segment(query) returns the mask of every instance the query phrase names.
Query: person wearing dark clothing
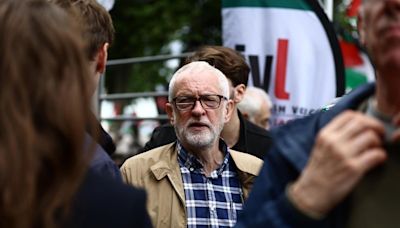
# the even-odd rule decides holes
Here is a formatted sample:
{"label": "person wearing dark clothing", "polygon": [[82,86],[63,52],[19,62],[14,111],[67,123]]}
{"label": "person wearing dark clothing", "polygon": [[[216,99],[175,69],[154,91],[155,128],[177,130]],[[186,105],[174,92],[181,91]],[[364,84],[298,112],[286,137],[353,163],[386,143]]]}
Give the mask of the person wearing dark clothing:
{"label": "person wearing dark clothing", "polygon": [[66,223],[64,227],[85,228],[89,227],[104,228],[116,227],[117,228],[132,228],[130,227],[145,228],[152,227],[150,219],[146,211],[146,195],[145,191],[137,189],[106,177],[100,177],[97,172],[89,171],[78,191],[74,200],[73,213]]}
{"label": "person wearing dark clothing", "polygon": [[90,71],[85,53],[85,43],[81,36],[81,25],[62,9],[46,0],[0,0],[0,70],[0,142],[0,172],[1,176],[0,193],[0,227],[14,228],[31,227],[49,228],[64,227],[151,227],[146,210],[146,194],[141,190],[136,190],[106,175],[101,175],[89,166],[92,161],[95,143],[86,132],[95,132],[95,123],[90,117],[90,94],[88,90]]}
{"label": "person wearing dark clothing", "polygon": [[115,153],[116,147],[116,146],[112,138],[104,129],[99,122],[100,134],[100,135],[98,139],[96,140],[97,142],[104,150],[109,156],[111,156]]}
{"label": "person wearing dark clothing", "polygon": [[[270,147],[272,142],[270,134],[264,129],[258,126],[243,118],[240,112],[238,110],[238,115],[240,122],[240,129],[239,138],[237,142],[231,149],[244,152],[250,154],[259,158],[262,160],[266,152]],[[145,145],[139,153],[143,153],[144,152],[160,146],[168,144],[176,140],[176,136],[174,128],[171,124],[164,124],[154,129],[151,138]]]}
{"label": "person wearing dark clothing", "polygon": [[[111,17],[105,8],[100,5],[96,0],[77,1],[73,0],[48,0],[51,2],[61,7],[78,21],[82,26],[82,36],[86,43],[86,46],[84,50],[88,60],[88,65],[91,73],[88,85],[90,94],[93,95],[98,84],[100,76],[104,73],[106,65],[108,48],[112,43],[114,36],[114,29]],[[94,114],[92,112],[91,115],[92,121],[98,126],[98,131],[96,131],[90,136],[100,145],[96,149],[90,168],[102,175],[108,175],[118,180],[122,181],[121,175],[115,171],[119,170],[117,166],[110,156],[115,152],[116,147],[110,135],[104,130]]]}
{"label": "person wearing dark clothing", "polygon": [[[89,167],[95,172],[102,176],[108,176],[118,181],[122,181],[122,177],[118,167],[116,165],[114,161],[113,161],[105,150],[99,144],[95,143],[94,153]],[[90,148],[91,144],[93,141],[92,137],[88,135],[86,135],[86,148]]]}
{"label": "person wearing dark clothing", "polygon": [[236,226],[240,227],[345,227],[346,211],[348,210],[349,202],[344,202],[333,212],[322,220],[312,218],[303,213],[292,204],[286,193],[287,184],[293,182],[298,178],[308,161],[314,140],[321,129],[335,117],[346,110],[356,110],[360,107],[365,107],[364,103],[374,94],[375,88],[374,84],[369,84],[351,92],[351,93],[343,97],[333,108],[326,112],[320,112],[300,120],[289,122],[286,126],[277,128],[272,131],[274,143],[270,151],[265,158],[268,163],[263,167],[247,202]]}
{"label": "person wearing dark clothing", "polygon": [[264,165],[236,227],[328,227],[332,228],[351,227],[397,227],[400,222],[398,213],[400,209],[399,194],[399,171],[400,115],[400,44],[400,0],[388,0],[384,1],[364,0],[359,11],[358,26],[361,42],[366,48],[376,69],[376,83],[366,85],[341,98],[335,106],[326,112],[320,112],[300,120],[296,120],[273,131],[274,146],[265,158]]}

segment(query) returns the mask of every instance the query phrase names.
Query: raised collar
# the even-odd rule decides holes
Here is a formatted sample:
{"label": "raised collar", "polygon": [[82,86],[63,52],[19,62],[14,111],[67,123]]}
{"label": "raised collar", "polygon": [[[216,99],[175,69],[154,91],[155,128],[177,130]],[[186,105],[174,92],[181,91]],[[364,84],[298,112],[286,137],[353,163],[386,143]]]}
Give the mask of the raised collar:
{"label": "raised collar", "polygon": [[358,108],[360,104],[374,94],[376,84],[372,83],[360,87],[345,95],[330,109],[326,112],[321,111],[301,119],[294,120],[283,126],[276,128],[271,131],[272,138],[274,145],[270,153],[272,154],[281,153],[298,171],[303,169],[307,163],[311,151],[313,147],[316,136],[320,130],[332,120],[336,116],[345,110]]}

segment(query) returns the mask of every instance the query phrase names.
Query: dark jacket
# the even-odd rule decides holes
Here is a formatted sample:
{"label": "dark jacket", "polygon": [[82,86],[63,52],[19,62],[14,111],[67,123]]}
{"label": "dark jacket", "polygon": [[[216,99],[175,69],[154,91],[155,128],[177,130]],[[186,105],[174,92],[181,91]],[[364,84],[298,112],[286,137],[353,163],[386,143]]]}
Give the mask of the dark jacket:
{"label": "dark jacket", "polygon": [[112,138],[111,137],[102,127],[100,123],[99,122],[100,128],[100,136],[98,140],[97,141],[99,145],[103,148],[106,153],[110,156],[115,153],[116,147],[114,143]]}
{"label": "dark jacket", "polygon": [[[109,156],[113,155],[115,153],[116,147],[115,143],[114,143],[112,138],[104,129],[101,124],[98,120],[94,113],[90,113],[90,119],[91,119],[93,123],[95,123],[99,131],[99,135],[98,136],[92,135],[91,136],[103,149]],[[88,131],[90,135],[90,133],[92,131]]]}
{"label": "dark jacket", "polygon": [[110,157],[99,144],[93,141],[92,137],[87,134],[85,140],[86,140],[85,145],[86,149],[91,149],[90,144],[95,143],[95,145],[93,157],[90,163],[90,169],[102,176],[108,176],[118,181],[122,182],[122,177],[120,173],[119,169],[112,159]]}
{"label": "dark jacket", "polygon": [[71,216],[66,223],[64,227],[85,228],[91,227],[102,228],[119,227],[117,228],[146,227],[151,227],[151,223],[146,210],[146,194],[143,190],[142,191],[109,178],[100,176],[93,172],[89,171],[82,184],[76,196],[71,212]]}
{"label": "dark jacket", "polygon": [[[240,130],[238,142],[230,149],[243,152],[248,153],[262,159],[271,146],[271,137],[268,131],[264,129],[257,126],[244,118],[238,110],[238,112],[240,123]],[[141,153],[152,149],[161,146],[174,142],[176,140],[176,136],[174,128],[171,124],[164,124],[154,129],[150,141],[146,143],[143,149],[138,153]]]}
{"label": "dark jacket", "polygon": [[325,112],[319,112],[305,118],[293,121],[284,126],[276,129],[271,132],[274,144],[265,158],[263,167],[257,179],[247,202],[245,203],[244,210],[240,216],[236,227],[277,227],[281,228],[290,227],[345,227],[349,201],[346,200],[335,208],[333,211],[322,220],[318,221],[307,217],[294,208],[287,198],[285,192],[287,184],[296,180],[306,165],[316,137],[319,131],[336,116],[343,111],[350,109],[357,109],[360,104],[374,94],[374,84],[369,84],[351,92],[351,93],[345,96],[331,109]]}

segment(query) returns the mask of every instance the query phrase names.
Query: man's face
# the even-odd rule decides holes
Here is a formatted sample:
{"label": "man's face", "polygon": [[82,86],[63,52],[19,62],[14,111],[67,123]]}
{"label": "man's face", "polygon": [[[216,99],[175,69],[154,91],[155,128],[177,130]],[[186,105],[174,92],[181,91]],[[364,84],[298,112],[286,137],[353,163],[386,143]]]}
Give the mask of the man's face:
{"label": "man's face", "polygon": [[378,70],[389,69],[395,69],[400,67],[400,0],[367,0],[363,3],[359,23],[359,29],[362,43],[365,45],[374,63]]}
{"label": "man's face", "polygon": [[[194,107],[187,110],[179,110],[173,102],[167,104],[167,112],[175,129],[178,138],[184,147],[193,147],[202,148],[211,147],[214,143],[218,143],[220,133],[225,123],[229,120],[232,106],[232,101],[228,101],[224,99],[220,99],[221,101],[218,108],[212,109],[203,106],[199,100],[195,101]],[[175,83],[175,90],[174,97],[179,98],[183,97],[198,98],[204,95],[223,95],[217,77],[208,71],[204,71],[204,72],[197,74],[184,73]]]}
{"label": "man's face", "polygon": [[271,128],[269,122],[271,114],[271,109],[268,105],[266,101],[262,102],[260,109],[256,116],[254,118],[254,123],[262,128],[267,129]]}

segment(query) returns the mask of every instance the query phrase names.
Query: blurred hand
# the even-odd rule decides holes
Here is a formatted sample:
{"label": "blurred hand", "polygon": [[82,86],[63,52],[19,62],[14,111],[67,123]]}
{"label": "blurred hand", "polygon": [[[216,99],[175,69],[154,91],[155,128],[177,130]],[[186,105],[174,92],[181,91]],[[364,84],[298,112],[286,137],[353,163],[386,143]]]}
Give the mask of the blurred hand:
{"label": "blurred hand", "polygon": [[314,147],[307,165],[299,178],[290,188],[288,194],[298,208],[307,214],[312,215],[325,215],[348,195],[367,171],[381,163],[386,159],[386,152],[381,148],[384,131],[384,126],[378,121],[361,113],[352,111],[346,111],[335,118],[325,127],[321,130],[317,137]]}

